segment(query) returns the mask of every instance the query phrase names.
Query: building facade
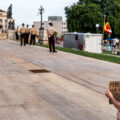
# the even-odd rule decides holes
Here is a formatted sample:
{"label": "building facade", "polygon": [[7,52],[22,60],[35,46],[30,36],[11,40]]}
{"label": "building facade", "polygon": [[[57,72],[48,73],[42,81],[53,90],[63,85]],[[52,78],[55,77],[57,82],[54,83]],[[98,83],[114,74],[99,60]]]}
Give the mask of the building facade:
{"label": "building facade", "polygon": [[[49,23],[52,22],[55,30],[58,34],[58,37],[60,37],[65,34],[68,30],[67,29],[67,22],[66,21],[62,21],[62,17],[60,16],[49,16],[48,19],[48,21],[44,21],[42,24],[42,26],[46,31],[49,27]],[[39,21],[34,22],[32,23],[34,24],[36,29],[39,29],[41,25],[41,22]]]}
{"label": "building facade", "polygon": [[48,21],[62,21],[62,16],[49,16],[48,19]]}
{"label": "building facade", "polygon": [[7,28],[7,12],[0,9],[0,33],[6,32]]}
{"label": "building facade", "polygon": [[62,21],[61,25],[62,23],[62,34],[66,34],[64,33],[68,32],[67,26],[67,22],[66,21]]}

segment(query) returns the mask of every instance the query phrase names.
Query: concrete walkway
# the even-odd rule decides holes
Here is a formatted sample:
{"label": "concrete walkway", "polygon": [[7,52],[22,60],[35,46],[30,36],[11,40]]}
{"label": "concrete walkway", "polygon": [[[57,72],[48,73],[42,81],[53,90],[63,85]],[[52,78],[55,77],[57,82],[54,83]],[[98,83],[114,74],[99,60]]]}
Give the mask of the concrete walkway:
{"label": "concrete walkway", "polygon": [[[48,49],[36,46],[31,46],[27,45],[26,47],[23,46],[21,47],[18,42],[7,40],[0,40],[0,120],[116,120],[116,110],[113,106],[108,104],[108,100],[105,96],[104,93],[108,86],[108,81],[116,81],[120,80],[119,77],[120,71],[120,65],[116,64],[85,57],[71,54],[62,52],[54,53],[49,53]],[[34,73],[29,71],[32,70],[40,70],[40,73]],[[43,72],[43,69],[50,71],[48,72]]]}

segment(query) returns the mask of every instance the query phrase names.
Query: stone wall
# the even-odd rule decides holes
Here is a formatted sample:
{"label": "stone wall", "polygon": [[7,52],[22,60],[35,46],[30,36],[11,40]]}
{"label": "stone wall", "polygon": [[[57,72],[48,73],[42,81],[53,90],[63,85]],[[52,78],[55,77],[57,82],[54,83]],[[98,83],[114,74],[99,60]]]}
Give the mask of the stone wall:
{"label": "stone wall", "polygon": [[48,41],[47,30],[40,30],[40,33],[39,38],[40,38],[39,42],[43,44],[48,44]]}
{"label": "stone wall", "polygon": [[0,33],[0,40],[7,39],[7,34],[5,33]]}
{"label": "stone wall", "polygon": [[8,30],[8,39],[15,39],[15,30]]}

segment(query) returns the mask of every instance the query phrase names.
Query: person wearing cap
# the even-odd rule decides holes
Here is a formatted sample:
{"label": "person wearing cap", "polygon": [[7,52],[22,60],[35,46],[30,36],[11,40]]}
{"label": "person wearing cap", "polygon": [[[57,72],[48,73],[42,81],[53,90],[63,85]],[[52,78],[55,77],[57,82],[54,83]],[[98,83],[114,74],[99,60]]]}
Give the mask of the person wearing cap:
{"label": "person wearing cap", "polygon": [[117,120],[120,120],[120,102],[115,99],[112,93],[108,90],[107,90],[105,94],[106,94],[106,95],[112,102],[117,110],[118,110],[117,115]]}
{"label": "person wearing cap", "polygon": [[26,41],[25,39],[27,45],[28,43],[30,31],[29,26],[28,24],[26,27],[26,33],[25,37],[26,35]]}
{"label": "person wearing cap", "polygon": [[21,40],[21,47],[24,41],[24,47],[26,44],[25,38],[26,36],[25,37],[26,28],[24,27],[24,23],[23,23],[21,28],[20,28]]}
{"label": "person wearing cap", "polygon": [[32,27],[30,31],[31,38],[30,41],[30,45],[33,45],[31,44],[35,45],[35,42],[37,31],[34,26],[33,24]]}
{"label": "person wearing cap", "polygon": [[49,48],[50,52],[57,52],[55,49],[55,42],[54,37],[55,29],[53,27],[53,23],[49,23],[50,26],[47,31],[49,43]]}

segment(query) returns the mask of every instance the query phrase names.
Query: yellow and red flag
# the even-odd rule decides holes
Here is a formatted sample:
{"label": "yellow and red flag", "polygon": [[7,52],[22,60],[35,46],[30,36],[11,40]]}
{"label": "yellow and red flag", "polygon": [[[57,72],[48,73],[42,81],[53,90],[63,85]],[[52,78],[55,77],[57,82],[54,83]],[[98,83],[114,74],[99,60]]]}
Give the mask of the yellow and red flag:
{"label": "yellow and red flag", "polygon": [[104,31],[110,34],[112,34],[112,31],[109,23],[107,22],[103,28]]}

